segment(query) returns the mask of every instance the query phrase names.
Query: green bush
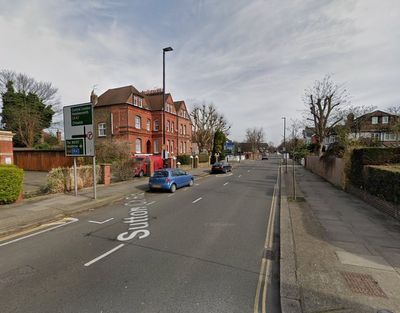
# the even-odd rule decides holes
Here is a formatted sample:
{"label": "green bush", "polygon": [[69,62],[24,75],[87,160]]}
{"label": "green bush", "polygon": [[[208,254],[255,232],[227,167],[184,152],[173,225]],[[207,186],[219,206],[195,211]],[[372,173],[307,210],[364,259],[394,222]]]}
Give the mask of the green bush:
{"label": "green bush", "polygon": [[400,148],[381,148],[374,147],[370,148],[353,149],[351,156],[351,163],[348,169],[348,173],[347,174],[350,182],[356,187],[364,187],[364,165],[382,165],[389,164],[400,163]]}
{"label": "green bush", "polygon": [[15,202],[18,198],[22,190],[23,174],[23,170],[13,165],[0,165],[0,204],[4,204],[11,203]]}
{"label": "green bush", "polygon": [[392,202],[396,204],[400,204],[400,168],[398,168],[387,166],[367,166],[365,173],[365,188],[369,193],[374,195],[387,201]]}
{"label": "green bush", "polygon": [[191,165],[191,159],[189,155],[178,155],[177,158],[177,162],[180,162],[182,166],[183,165]]}

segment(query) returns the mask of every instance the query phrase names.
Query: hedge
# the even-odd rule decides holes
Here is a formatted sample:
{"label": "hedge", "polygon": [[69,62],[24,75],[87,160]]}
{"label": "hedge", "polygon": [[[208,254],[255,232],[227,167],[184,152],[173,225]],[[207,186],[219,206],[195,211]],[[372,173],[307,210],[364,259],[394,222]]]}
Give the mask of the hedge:
{"label": "hedge", "polygon": [[0,165],[0,204],[6,204],[15,202],[18,198],[22,190],[23,174],[23,170],[13,165]]}
{"label": "hedge", "polygon": [[365,188],[369,193],[374,195],[387,201],[392,202],[396,204],[400,204],[400,167],[396,168],[397,167],[385,166],[367,166],[365,172]]}
{"label": "hedge", "polygon": [[191,159],[189,155],[178,155],[177,158],[177,162],[180,162],[182,166],[183,165],[191,165]]}
{"label": "hedge", "polygon": [[351,163],[347,174],[350,181],[355,187],[364,187],[363,169],[365,165],[382,165],[396,163],[400,163],[400,148],[381,148],[374,147],[370,148],[353,149],[351,156]]}

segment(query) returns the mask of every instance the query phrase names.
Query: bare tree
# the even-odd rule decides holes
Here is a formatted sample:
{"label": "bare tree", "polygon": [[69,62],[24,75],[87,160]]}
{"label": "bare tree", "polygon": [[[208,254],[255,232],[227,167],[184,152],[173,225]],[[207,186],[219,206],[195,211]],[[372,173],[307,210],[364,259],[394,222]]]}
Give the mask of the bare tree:
{"label": "bare tree", "polygon": [[323,79],[314,83],[313,87],[306,89],[303,100],[308,109],[315,128],[315,132],[320,146],[319,149],[319,155],[322,154],[323,141],[332,131],[335,126],[343,120],[343,110],[348,106],[348,94],[346,89],[342,85],[338,85],[334,83],[329,75],[326,75]]}
{"label": "bare tree", "polygon": [[393,114],[396,115],[400,115],[400,105],[396,106],[392,106],[387,108],[388,112]]}
{"label": "bare tree", "polygon": [[263,128],[250,128],[246,130],[246,142],[250,144],[253,155],[258,151],[259,153],[263,154],[267,151],[268,147],[268,144],[264,142],[265,134]]}
{"label": "bare tree", "polygon": [[193,123],[193,133],[192,138],[193,142],[197,143],[199,151],[207,150],[208,152],[212,150],[215,132],[219,130],[227,136],[231,127],[228,123],[224,116],[218,112],[216,108],[212,103],[208,104],[203,103],[202,105],[195,105],[190,115]]}
{"label": "bare tree", "polygon": [[49,82],[36,81],[34,78],[22,73],[17,73],[14,71],[3,69],[0,72],[0,93],[5,92],[7,88],[7,83],[11,81],[16,92],[22,93],[26,95],[30,93],[37,95],[42,102],[47,105],[51,105],[54,111],[58,109],[60,102],[59,98],[57,96],[58,89],[56,88]]}

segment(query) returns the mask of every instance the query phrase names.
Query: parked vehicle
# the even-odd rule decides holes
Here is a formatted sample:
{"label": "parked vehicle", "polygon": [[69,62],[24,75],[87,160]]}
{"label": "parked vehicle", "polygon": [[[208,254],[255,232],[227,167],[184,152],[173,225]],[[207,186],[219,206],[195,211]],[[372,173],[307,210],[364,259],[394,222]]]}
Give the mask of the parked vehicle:
{"label": "parked vehicle", "polygon": [[141,176],[147,175],[148,165],[150,162],[150,160],[152,160],[154,165],[154,170],[162,169],[163,167],[163,161],[161,157],[162,156],[148,155],[136,155],[132,158],[133,164],[133,168],[134,176],[143,177]]}
{"label": "parked vehicle", "polygon": [[177,169],[166,168],[164,169],[155,171],[149,179],[149,188],[151,191],[156,190],[168,190],[173,193],[179,188],[186,186],[193,186],[194,182],[194,179],[192,175],[182,170],[177,168]]}
{"label": "parked vehicle", "polygon": [[217,162],[213,164],[211,169],[211,173],[225,173],[230,172],[232,171],[232,167],[229,163],[223,162]]}

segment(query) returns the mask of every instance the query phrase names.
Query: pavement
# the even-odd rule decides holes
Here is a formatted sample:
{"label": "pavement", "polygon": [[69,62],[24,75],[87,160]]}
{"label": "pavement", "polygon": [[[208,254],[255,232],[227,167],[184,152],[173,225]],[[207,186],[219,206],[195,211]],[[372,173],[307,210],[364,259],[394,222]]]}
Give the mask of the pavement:
{"label": "pavement", "polygon": [[32,195],[39,194],[45,185],[46,185],[48,172],[34,171],[24,171],[23,186],[23,191],[25,195]]}
{"label": "pavement", "polygon": [[400,223],[359,199],[335,187],[321,178],[299,166],[295,166],[296,174],[296,187],[298,199],[294,201],[290,198],[293,194],[292,166],[288,166],[288,174],[283,174],[281,205],[281,253],[280,272],[281,304],[283,313],[298,312],[314,313],[319,312],[380,312],[400,312]]}
{"label": "pavement", "polygon": [[[148,178],[138,178],[129,181],[114,183],[109,186],[98,185],[97,190],[97,199],[93,200],[93,188],[87,188],[78,191],[78,197],[71,194],[52,194],[25,199],[19,203],[8,205],[0,205],[0,237],[31,228],[81,212],[94,209],[123,199],[125,195],[134,192],[147,190],[147,186]],[[189,171],[196,178],[204,176],[209,174],[209,170],[205,168],[197,168]],[[28,175],[29,181],[34,181],[37,177],[42,178],[42,172],[30,172]]]}

